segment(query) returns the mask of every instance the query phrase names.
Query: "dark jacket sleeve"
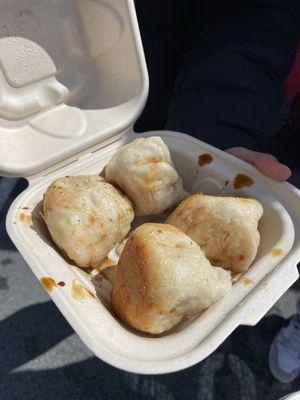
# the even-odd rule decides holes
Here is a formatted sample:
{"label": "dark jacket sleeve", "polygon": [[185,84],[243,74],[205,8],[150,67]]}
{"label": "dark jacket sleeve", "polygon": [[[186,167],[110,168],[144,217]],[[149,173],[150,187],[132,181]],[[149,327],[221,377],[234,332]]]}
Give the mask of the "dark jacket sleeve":
{"label": "dark jacket sleeve", "polygon": [[187,133],[218,147],[223,149],[235,146],[242,146],[257,150],[267,151],[268,143],[282,126],[282,111],[286,102],[283,83],[293,64],[299,37],[299,16],[300,2],[289,1],[263,0],[254,5],[242,8],[236,12],[228,12],[203,22],[203,16],[199,25],[195,25],[190,35],[191,40],[184,64],[176,83],[168,117],[167,128]]}

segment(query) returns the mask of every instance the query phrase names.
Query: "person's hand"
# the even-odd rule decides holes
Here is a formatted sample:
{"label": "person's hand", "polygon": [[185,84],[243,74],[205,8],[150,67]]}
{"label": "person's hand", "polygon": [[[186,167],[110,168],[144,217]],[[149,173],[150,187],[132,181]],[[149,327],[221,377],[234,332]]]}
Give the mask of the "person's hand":
{"label": "person's hand", "polygon": [[276,157],[270,154],[257,152],[240,147],[236,147],[225,150],[234,156],[243,160],[254,166],[261,172],[269,177],[280,181],[284,181],[288,179],[291,175],[291,170],[287,166],[282,164],[278,161]]}

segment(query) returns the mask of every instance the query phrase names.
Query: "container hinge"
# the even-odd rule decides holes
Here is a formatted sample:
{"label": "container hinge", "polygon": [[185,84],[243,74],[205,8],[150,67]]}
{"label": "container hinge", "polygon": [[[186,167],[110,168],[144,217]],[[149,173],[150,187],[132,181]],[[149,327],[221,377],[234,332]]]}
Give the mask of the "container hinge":
{"label": "container hinge", "polygon": [[26,178],[30,184],[30,185],[35,184],[48,177],[52,175],[57,175],[58,171],[62,171],[65,169],[69,169],[71,164],[78,164],[82,161],[88,158],[94,158],[94,153],[99,151],[118,141],[126,135],[133,134],[132,128],[125,131],[123,131],[116,135],[104,141],[84,150],[81,152],[57,163],[48,168],[43,170],[38,173],[28,176]]}

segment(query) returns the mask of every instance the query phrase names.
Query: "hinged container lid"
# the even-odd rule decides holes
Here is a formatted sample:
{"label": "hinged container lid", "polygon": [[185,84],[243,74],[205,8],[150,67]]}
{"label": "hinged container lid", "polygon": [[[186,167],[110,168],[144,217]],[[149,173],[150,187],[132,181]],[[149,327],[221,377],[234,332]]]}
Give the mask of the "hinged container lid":
{"label": "hinged container lid", "polygon": [[148,77],[132,0],[53,0],[49,1],[31,0],[10,0],[1,4],[0,28],[0,175],[30,176],[126,130],[133,125],[144,107],[148,90]]}

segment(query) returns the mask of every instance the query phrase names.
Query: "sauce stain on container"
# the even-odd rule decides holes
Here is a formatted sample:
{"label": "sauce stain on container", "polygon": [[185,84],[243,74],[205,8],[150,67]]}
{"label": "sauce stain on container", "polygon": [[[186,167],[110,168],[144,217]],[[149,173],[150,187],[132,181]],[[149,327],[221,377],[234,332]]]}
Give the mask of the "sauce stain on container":
{"label": "sauce stain on container", "polygon": [[243,278],[242,283],[245,285],[249,285],[254,283],[252,279],[248,277],[244,277],[246,278]]}
{"label": "sauce stain on container", "polygon": [[107,256],[103,261],[101,264],[95,266],[94,269],[97,271],[101,272],[108,267],[112,265],[113,265],[117,264],[113,261]]}
{"label": "sauce stain on container", "polygon": [[58,286],[63,287],[65,286],[65,282],[61,281],[57,283]]}
{"label": "sauce stain on container", "polygon": [[106,257],[101,265],[101,268],[105,268],[107,267],[116,264],[108,257]]}
{"label": "sauce stain on container", "polygon": [[94,297],[96,296],[92,293],[78,281],[77,280],[73,280],[71,290],[71,294],[74,299],[80,301],[86,299],[96,298]]}
{"label": "sauce stain on container", "polygon": [[233,184],[234,189],[240,189],[244,187],[249,187],[253,185],[254,184],[254,180],[250,177],[244,174],[237,174],[234,179]]}
{"label": "sauce stain on container", "polygon": [[278,257],[282,255],[283,253],[283,249],[279,248],[274,248],[270,250],[268,254],[269,256],[274,257]]}
{"label": "sauce stain on container", "polygon": [[203,155],[199,155],[198,160],[198,164],[199,166],[203,166],[209,164],[211,164],[213,161],[213,157],[209,154],[201,154]]}
{"label": "sauce stain on container", "polygon": [[43,286],[48,292],[52,292],[57,286],[57,285],[54,279],[50,277],[42,277],[40,281]]}
{"label": "sauce stain on container", "polygon": [[20,221],[27,225],[28,227],[32,226],[32,218],[31,214],[29,215],[22,212],[19,215],[19,217]]}

